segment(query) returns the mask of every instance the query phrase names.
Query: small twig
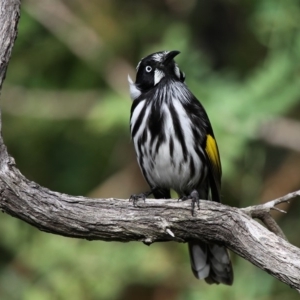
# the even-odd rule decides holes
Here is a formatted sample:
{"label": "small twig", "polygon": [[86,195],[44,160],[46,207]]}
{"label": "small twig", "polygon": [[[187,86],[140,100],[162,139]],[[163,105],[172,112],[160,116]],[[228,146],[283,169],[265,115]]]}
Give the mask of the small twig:
{"label": "small twig", "polygon": [[286,195],[273,200],[273,201],[268,202],[268,203],[272,203],[272,202],[276,203],[273,205],[277,205],[284,202],[289,202],[289,200],[298,196],[300,196],[300,190],[294,192],[292,192]]}
{"label": "small twig", "polygon": [[287,212],[283,210],[276,207],[276,205],[286,202],[289,202],[289,200],[298,196],[300,196],[300,190],[298,191],[292,192],[286,195],[265,203],[263,204],[248,207],[240,209],[241,211],[245,213],[252,218],[255,218],[261,220],[270,231],[281,237],[286,240],[288,240],[287,239],[281,229],[275,221],[270,214],[271,209],[278,211],[282,213],[286,213]]}

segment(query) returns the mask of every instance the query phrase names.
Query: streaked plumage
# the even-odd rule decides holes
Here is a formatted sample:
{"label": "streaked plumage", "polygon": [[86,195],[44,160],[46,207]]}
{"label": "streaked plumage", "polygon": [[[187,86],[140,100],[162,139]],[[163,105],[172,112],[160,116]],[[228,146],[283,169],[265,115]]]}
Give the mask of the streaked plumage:
{"label": "streaked plumage", "polygon": [[[176,51],[162,51],[150,55],[142,59],[137,66],[137,74],[135,84],[129,77],[130,89],[130,94],[133,101],[130,120],[130,129],[139,165],[144,176],[148,183],[155,198],[170,198],[170,189],[176,190],[180,198],[191,198],[194,206],[201,199],[209,199],[209,197],[214,201],[220,201],[221,174],[221,166],[219,153],[210,122],[204,108],[184,83],[185,77],[173,59],[180,52]],[[209,283],[217,283],[232,284],[233,274],[231,263],[227,250],[222,246],[207,244],[197,240],[188,242],[192,269],[195,276],[200,279],[204,279]],[[133,196],[134,202],[139,197],[144,197],[151,193],[143,195]]]}

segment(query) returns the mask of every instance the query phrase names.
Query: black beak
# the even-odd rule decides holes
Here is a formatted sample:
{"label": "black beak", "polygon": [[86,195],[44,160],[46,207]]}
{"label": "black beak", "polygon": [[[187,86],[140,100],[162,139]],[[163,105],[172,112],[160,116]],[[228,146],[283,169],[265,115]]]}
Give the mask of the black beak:
{"label": "black beak", "polygon": [[173,50],[175,51],[171,51],[167,54],[166,55],[164,60],[163,63],[165,66],[169,64],[174,58],[176,56],[181,52],[179,51]]}

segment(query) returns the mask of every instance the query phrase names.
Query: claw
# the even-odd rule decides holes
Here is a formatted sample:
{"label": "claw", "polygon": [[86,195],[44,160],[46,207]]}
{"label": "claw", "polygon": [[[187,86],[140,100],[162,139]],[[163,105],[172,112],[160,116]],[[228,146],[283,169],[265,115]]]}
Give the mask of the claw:
{"label": "claw", "polygon": [[135,206],[137,206],[137,202],[141,199],[145,201],[146,198],[144,194],[134,194],[130,196],[129,201],[132,202],[133,202],[133,206],[137,207]]}
{"label": "claw", "polygon": [[150,192],[144,192],[146,193],[135,194],[131,195],[129,199],[130,202],[133,202],[133,206],[137,207],[135,206],[137,206],[137,202],[141,199],[145,202],[145,199],[152,193]]}
{"label": "claw", "polygon": [[195,206],[197,203],[198,210],[200,210],[200,206],[199,195],[198,191],[195,190],[194,189],[190,195],[191,200],[192,198],[192,207],[191,212],[193,217],[194,215]]}
{"label": "claw", "polygon": [[198,191],[194,190],[190,193],[191,194],[187,196],[183,196],[177,200],[180,201],[185,201],[190,199],[192,200],[191,205],[191,211],[193,217],[194,215],[195,206],[197,205],[197,208],[200,209],[200,204],[199,195]]}

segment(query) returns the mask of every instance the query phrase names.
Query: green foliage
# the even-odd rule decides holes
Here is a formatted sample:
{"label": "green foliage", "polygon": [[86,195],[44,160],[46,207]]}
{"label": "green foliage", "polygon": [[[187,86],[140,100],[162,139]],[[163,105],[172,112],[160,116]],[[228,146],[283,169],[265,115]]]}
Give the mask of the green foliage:
{"label": "green foliage", "polygon": [[[126,86],[126,73],[133,74],[133,69],[140,58],[152,52],[165,49],[181,51],[177,61],[187,76],[187,84],[204,105],[210,117],[220,149],[223,168],[223,199],[228,204],[238,206],[250,205],[266,199],[262,198],[263,191],[277,188],[278,193],[286,193],[285,184],[268,187],[271,174],[284,165],[285,159],[291,155],[300,156],[285,149],[274,148],[260,139],[259,130],[269,121],[281,117],[291,117],[298,122],[300,118],[300,76],[300,8],[298,0],[278,1],[267,0],[238,2],[210,1],[186,1],[184,5],[177,1],[74,1],[59,1],[65,5],[65,20],[72,22],[75,29],[61,27],[62,36],[57,36],[51,28],[60,20],[56,15],[49,16],[55,21],[39,23],[32,13],[31,3],[24,2],[19,32],[2,94],[3,132],[5,141],[20,170],[29,178],[51,189],[67,193],[88,195],[92,190],[119,172],[134,160],[128,125],[131,104]],[[108,243],[69,239],[40,232],[26,224],[7,215],[0,217],[0,299],[7,299],[182,299],[296,299],[297,293],[237,256],[233,255],[235,275],[234,286],[210,286],[194,279],[190,270],[186,246],[174,243],[158,244],[147,247],[139,243]],[[294,203],[293,208],[280,224],[292,243],[300,245],[298,231],[290,229],[299,227],[299,204]],[[92,45],[89,41],[98,40],[99,47],[88,57],[79,53],[90,53]],[[91,34],[82,37],[79,28],[85,25]],[[71,37],[84,43],[73,43],[73,48],[65,41]],[[125,183],[120,181],[115,188],[121,189]],[[124,71],[129,64],[132,68]]]}

